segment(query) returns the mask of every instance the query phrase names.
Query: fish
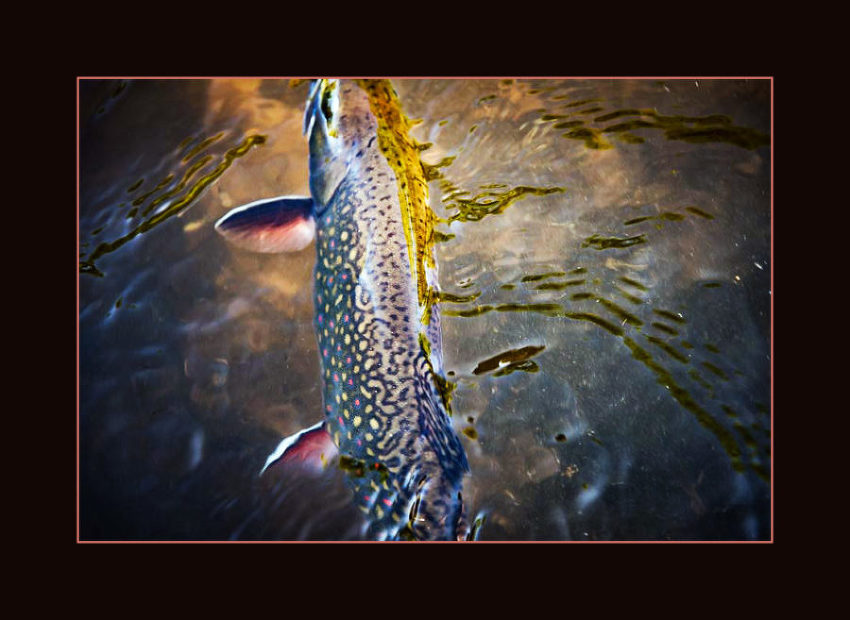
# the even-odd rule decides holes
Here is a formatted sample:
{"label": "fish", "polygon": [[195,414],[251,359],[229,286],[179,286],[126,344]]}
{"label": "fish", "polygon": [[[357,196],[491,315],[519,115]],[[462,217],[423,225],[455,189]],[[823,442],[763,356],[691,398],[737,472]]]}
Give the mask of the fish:
{"label": "fish", "polygon": [[435,215],[428,204],[428,187],[418,145],[408,134],[412,122],[404,115],[397,93],[389,80],[353,80],[319,79],[311,82],[305,108],[303,130],[309,145],[309,196],[267,197],[229,211],[214,226],[225,239],[243,250],[268,253],[300,251],[315,242],[316,260],[313,276],[314,324],[322,373],[323,417],[313,426],[283,439],[264,464],[260,475],[287,462],[300,461],[326,467],[332,462],[346,472],[354,503],[366,514],[364,537],[377,540],[476,540],[484,518],[480,515],[470,524],[462,495],[463,482],[470,470],[466,453],[450,419],[451,386],[443,371],[436,260],[433,252]]}

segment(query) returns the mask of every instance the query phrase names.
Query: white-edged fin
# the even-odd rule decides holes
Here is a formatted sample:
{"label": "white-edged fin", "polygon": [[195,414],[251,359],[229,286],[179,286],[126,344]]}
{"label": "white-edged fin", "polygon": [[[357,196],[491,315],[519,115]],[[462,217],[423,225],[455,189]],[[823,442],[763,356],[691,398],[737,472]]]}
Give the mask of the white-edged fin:
{"label": "white-edged fin", "polygon": [[324,420],[311,427],[302,430],[282,440],[269,456],[259,474],[260,476],[271,466],[280,460],[296,459],[322,466],[336,455],[337,450],[324,427]]}
{"label": "white-edged fin", "polygon": [[227,240],[237,246],[250,251],[266,253],[295,252],[307,247],[315,237],[314,203],[311,197],[286,196],[260,200],[233,209],[216,222],[215,229]]}

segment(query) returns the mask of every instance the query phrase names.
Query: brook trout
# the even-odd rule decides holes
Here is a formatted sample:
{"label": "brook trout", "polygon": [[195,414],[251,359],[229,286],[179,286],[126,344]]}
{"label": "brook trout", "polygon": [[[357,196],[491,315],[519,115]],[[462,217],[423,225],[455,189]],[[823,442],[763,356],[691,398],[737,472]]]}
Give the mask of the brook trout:
{"label": "brook trout", "polygon": [[427,203],[428,190],[416,143],[408,136],[409,121],[403,114],[395,91],[387,80],[319,80],[312,82],[305,110],[304,131],[309,141],[311,197],[267,198],[233,210],[216,223],[216,230],[234,244],[257,252],[299,251],[315,240],[317,258],[314,274],[315,325],[322,371],[324,418],[316,425],[282,441],[262,470],[289,459],[322,457],[323,463],[332,459],[347,472],[355,503],[367,514],[369,539],[460,540],[476,538],[477,526],[469,526],[461,495],[462,479],[469,468],[465,452],[448,415],[448,396],[442,367],[440,317],[435,303],[436,266],[433,254],[434,215]]}

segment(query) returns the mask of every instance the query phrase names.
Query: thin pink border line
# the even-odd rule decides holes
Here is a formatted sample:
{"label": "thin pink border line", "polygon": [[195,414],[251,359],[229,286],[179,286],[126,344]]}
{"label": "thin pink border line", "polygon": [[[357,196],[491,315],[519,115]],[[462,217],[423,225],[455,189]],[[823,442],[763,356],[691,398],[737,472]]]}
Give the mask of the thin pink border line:
{"label": "thin pink border line", "polygon": [[770,154],[771,170],[771,216],[770,220],[771,234],[770,306],[771,310],[771,321],[770,364],[771,386],[770,390],[771,406],[771,516],[771,543],[774,539],[774,520],[775,516],[774,505],[775,498],[774,491],[774,469],[775,457],[774,440],[775,436],[774,425],[774,306],[774,230],[774,163],[775,159],[774,148],[774,82],[771,77],[771,150]]}
{"label": "thin pink border line", "polygon": [[[774,287],[773,266],[774,229],[773,222],[774,196],[774,76],[702,77],[573,77],[496,77],[492,76],[478,77],[451,77],[393,77],[389,79],[624,79],[682,79],[770,79],[771,97],[771,236],[771,297],[770,301],[771,313],[771,385],[770,389],[771,403],[771,534],[769,540],[746,541],[734,540],[665,541],[661,540],[633,541],[476,541],[485,544],[768,544],[774,542],[774,455],[774,384],[773,380],[774,360],[773,325],[773,291]],[[76,473],[77,491],[76,496],[77,544],[374,544],[382,541],[220,541],[185,540],[168,541],[146,540],[80,540],[80,492],[79,363],[79,272],[77,271],[76,293],[78,313],[76,342],[77,356],[77,413],[76,436],[77,452]],[[154,77],[78,76],[76,85],[77,169],[76,189],[77,193],[77,253],[79,258],[79,164],[80,157],[79,96],[79,84],[82,79],[291,79],[310,79],[306,78],[279,76],[270,77],[260,76]],[[360,79],[352,76],[343,76],[350,79]],[[450,544],[454,541],[441,541]]]}
{"label": "thin pink border line", "polygon": [[[340,541],[318,540],[314,541],[294,540],[246,540],[232,541],[210,540],[110,540],[77,541],[81,544],[407,544],[419,546],[425,544],[465,544],[461,541]],[[514,541],[475,541],[475,544],[638,544],[650,545],[659,544],[772,544],[772,540],[743,541],[737,540],[625,540],[622,541],[610,540],[537,541],[533,540],[516,540]]]}
{"label": "thin pink border line", "polygon": [[329,76],[77,76],[77,80],[90,79],[156,79],[179,80],[240,79],[392,79],[447,79],[463,80],[467,79],[496,80],[502,79],[537,80],[565,79],[586,80],[612,79],[617,80],[656,80],[660,79],[673,80],[703,80],[762,79],[773,80],[773,76],[519,76],[419,76],[334,76]]}
{"label": "thin pink border line", "polygon": [[76,156],[76,199],[77,219],[76,223],[77,239],[77,268],[76,291],[77,313],[76,345],[77,365],[76,375],[77,379],[76,390],[77,408],[76,431],[76,483],[77,487],[76,498],[76,534],[78,544],[80,540],[81,525],[80,520],[80,323],[79,319],[80,313],[80,285],[79,274],[80,234],[79,216],[80,212],[80,98],[79,94],[80,88],[80,81],[78,78],[76,86]]}

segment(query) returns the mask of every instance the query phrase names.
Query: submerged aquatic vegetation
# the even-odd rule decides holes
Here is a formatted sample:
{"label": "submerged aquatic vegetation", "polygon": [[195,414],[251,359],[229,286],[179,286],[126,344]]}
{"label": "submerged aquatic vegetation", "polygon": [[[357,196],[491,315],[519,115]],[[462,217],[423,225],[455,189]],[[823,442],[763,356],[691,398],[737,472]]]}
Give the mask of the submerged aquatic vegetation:
{"label": "submerged aquatic vegetation", "polygon": [[605,237],[599,234],[595,234],[583,240],[582,247],[593,247],[598,250],[602,250],[614,248],[625,248],[639,244],[646,243],[646,236],[642,234],[630,237],[621,238],[617,237]]}
{"label": "submerged aquatic vegetation", "polygon": [[[665,115],[652,108],[627,108],[613,111],[588,119],[575,120],[554,124],[555,129],[572,128],[561,136],[566,138],[583,141],[586,147],[592,149],[610,149],[614,146],[605,139],[606,135],[615,137],[625,144],[643,144],[646,138],[632,133],[637,130],[651,130],[662,131],[665,139],[695,143],[727,143],[749,150],[770,145],[770,136],[751,128],[734,125],[731,117],[720,114],[702,116]],[[585,116],[605,110],[600,105],[569,114],[558,114],[544,111],[539,120],[549,122],[577,116]],[[580,100],[559,107],[566,109],[589,103],[593,100]]]}
{"label": "submerged aquatic vegetation", "polygon": [[509,350],[482,361],[472,371],[475,376],[496,370],[504,369],[509,366],[519,364],[525,362],[545,349],[544,345],[538,346],[528,346],[518,349]]}
{"label": "submerged aquatic vegetation", "polygon": [[503,191],[494,191],[490,190],[481,192],[469,198],[461,197],[462,193],[453,193],[443,198],[447,210],[456,212],[449,217],[448,222],[460,221],[464,222],[479,221],[488,216],[499,214],[505,211],[511,205],[527,196],[539,196],[566,191],[561,187],[544,187],[519,186]]}

